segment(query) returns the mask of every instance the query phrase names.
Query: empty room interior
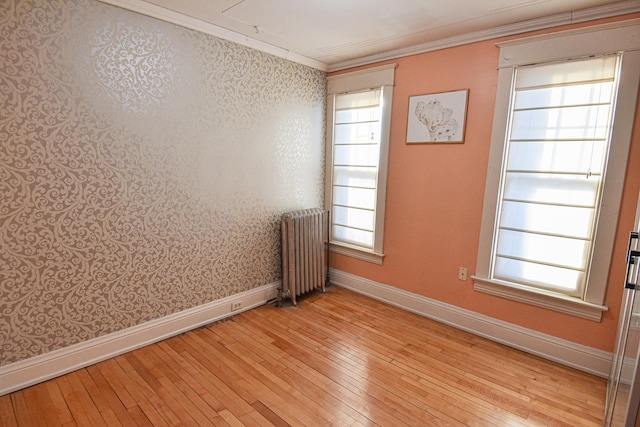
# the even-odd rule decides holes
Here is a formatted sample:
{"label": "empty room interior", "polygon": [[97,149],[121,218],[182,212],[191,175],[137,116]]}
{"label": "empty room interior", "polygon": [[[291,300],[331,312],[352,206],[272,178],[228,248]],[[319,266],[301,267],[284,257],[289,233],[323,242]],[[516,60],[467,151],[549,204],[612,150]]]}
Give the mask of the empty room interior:
{"label": "empty room interior", "polygon": [[640,266],[638,237],[640,180],[640,3],[634,0],[353,1],[233,0],[0,0],[0,425],[358,425],[635,426],[640,400],[640,380],[635,381],[640,337],[640,307],[633,307]]}

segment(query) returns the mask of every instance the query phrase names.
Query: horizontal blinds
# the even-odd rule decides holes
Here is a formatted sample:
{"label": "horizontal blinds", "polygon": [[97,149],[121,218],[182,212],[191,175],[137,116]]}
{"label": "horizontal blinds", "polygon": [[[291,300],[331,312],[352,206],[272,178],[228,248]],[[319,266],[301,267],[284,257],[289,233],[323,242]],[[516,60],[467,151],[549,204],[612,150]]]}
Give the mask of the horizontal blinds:
{"label": "horizontal blinds", "polygon": [[602,181],[608,149],[617,65],[617,55],[566,62],[517,68],[508,135],[505,163],[503,169],[497,233],[494,250],[493,278],[540,287],[576,296],[582,296],[589,264]]}
{"label": "horizontal blinds", "polygon": [[335,95],[333,146],[332,187],[332,239],[373,250],[378,168],[380,151],[381,117],[381,88],[362,92],[341,94]]}

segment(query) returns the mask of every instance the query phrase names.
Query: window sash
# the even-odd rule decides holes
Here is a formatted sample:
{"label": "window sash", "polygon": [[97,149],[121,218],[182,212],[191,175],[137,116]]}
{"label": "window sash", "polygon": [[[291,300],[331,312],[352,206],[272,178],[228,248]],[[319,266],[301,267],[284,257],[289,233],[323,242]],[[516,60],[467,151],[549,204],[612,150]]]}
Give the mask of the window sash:
{"label": "window sash", "polygon": [[492,257],[491,278],[561,293],[570,296],[583,297],[589,270],[607,155],[610,143],[611,126],[619,56],[611,55],[597,58],[514,68],[514,82],[505,143],[505,156],[501,176]]}
{"label": "window sash", "polygon": [[367,249],[373,251],[375,242],[376,205],[378,186],[378,170],[380,159],[380,146],[382,127],[382,87],[370,90],[338,94],[334,94],[334,121],[332,166],[331,235],[332,240]]}

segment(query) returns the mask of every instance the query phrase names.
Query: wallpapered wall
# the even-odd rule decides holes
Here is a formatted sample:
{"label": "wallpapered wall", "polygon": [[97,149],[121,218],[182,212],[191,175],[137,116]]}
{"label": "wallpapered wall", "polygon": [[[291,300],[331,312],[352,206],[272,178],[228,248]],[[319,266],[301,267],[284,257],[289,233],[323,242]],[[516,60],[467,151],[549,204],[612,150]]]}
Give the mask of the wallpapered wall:
{"label": "wallpapered wall", "polygon": [[325,73],[206,35],[89,0],[32,1],[2,0],[0,10],[0,366],[54,350],[280,279],[279,216],[288,210],[322,205]]}

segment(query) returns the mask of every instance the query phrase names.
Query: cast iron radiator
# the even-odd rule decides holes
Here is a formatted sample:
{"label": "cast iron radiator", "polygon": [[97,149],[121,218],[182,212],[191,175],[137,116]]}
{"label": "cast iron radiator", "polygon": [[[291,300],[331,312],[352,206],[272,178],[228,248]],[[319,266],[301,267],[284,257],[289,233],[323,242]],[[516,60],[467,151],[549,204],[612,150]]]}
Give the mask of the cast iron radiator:
{"label": "cast iron radiator", "polygon": [[278,299],[279,305],[285,298],[290,298],[293,305],[296,305],[296,297],[317,289],[324,292],[328,274],[327,264],[328,258],[328,211],[320,208],[312,208],[283,214],[281,219],[282,239],[282,285],[279,290]]}

